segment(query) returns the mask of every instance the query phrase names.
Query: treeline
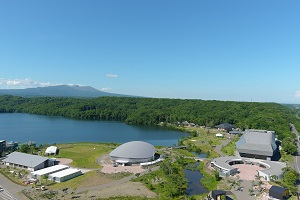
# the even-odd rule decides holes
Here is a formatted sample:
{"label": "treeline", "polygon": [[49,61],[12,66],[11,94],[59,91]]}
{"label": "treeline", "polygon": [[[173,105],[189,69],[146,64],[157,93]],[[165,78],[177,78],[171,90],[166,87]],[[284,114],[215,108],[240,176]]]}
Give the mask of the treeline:
{"label": "treeline", "polygon": [[60,116],[79,119],[106,120],[120,120],[130,124],[153,125],[163,122],[165,124],[186,121],[192,122],[196,124],[211,127],[226,122],[230,123],[242,129],[251,128],[271,130],[275,130],[278,134],[280,139],[288,136],[292,137],[289,127],[289,123],[293,123],[296,127],[300,128],[300,123],[291,109],[285,106],[275,103],[238,102],[228,101],[215,101],[171,99],[149,98],[115,97],[104,97],[89,99],[63,98],[49,97],[27,98],[12,96],[0,96],[0,113],[10,113],[14,112],[45,115]]}

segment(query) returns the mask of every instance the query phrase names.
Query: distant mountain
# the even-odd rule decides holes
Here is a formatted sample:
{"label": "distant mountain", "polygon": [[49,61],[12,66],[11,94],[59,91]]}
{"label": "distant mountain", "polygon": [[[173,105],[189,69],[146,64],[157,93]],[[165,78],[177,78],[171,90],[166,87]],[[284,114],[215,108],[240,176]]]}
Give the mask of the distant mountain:
{"label": "distant mountain", "polygon": [[84,86],[72,85],[74,86],[66,85],[60,85],[56,86],[40,87],[35,88],[19,89],[0,89],[0,96],[3,95],[9,95],[27,97],[43,97],[47,96],[52,97],[72,97],[89,98],[105,96],[128,96],[130,95],[115,94],[101,91],[89,86]]}

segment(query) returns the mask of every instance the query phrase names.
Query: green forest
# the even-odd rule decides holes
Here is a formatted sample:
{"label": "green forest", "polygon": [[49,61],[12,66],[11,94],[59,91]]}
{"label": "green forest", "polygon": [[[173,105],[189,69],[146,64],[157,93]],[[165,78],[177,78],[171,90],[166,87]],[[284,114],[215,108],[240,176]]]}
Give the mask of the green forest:
{"label": "green forest", "polygon": [[96,120],[116,120],[123,121],[129,124],[149,125],[166,124],[171,124],[186,121],[209,127],[213,127],[221,123],[228,122],[242,129],[250,128],[271,130],[275,130],[278,135],[279,139],[289,137],[294,138],[289,129],[289,123],[293,123],[299,130],[300,126],[300,121],[295,115],[295,111],[286,106],[275,103],[242,102],[207,100],[181,99],[145,98],[123,97],[102,97],[89,99],[71,98],[43,97],[29,98],[5,95],[7,96],[0,96],[0,113],[14,113],[12,112],[57,116],[61,116],[69,118]]}

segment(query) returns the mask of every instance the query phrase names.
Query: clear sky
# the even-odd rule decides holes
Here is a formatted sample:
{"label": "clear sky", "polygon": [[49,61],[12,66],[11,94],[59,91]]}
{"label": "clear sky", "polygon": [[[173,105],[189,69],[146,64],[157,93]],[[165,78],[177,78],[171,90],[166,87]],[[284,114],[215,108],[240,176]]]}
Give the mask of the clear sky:
{"label": "clear sky", "polygon": [[153,97],[192,99],[203,99],[289,103],[300,103],[300,0],[283,1],[279,0],[192,0],[188,1],[176,0],[80,0],[46,1],[1,0],[0,5],[0,88],[22,88],[62,84],[75,84],[91,86],[97,89],[113,93]]}

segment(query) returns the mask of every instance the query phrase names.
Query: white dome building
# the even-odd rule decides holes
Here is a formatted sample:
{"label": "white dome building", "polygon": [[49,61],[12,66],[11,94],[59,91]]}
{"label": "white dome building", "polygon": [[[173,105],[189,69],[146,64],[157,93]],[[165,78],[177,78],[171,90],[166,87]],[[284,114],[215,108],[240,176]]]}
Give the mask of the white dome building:
{"label": "white dome building", "polygon": [[118,147],[112,151],[109,155],[113,163],[127,164],[136,163],[140,163],[152,161],[156,152],[156,150],[154,146],[146,142],[140,141],[133,141],[122,144]]}

